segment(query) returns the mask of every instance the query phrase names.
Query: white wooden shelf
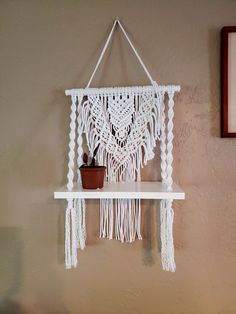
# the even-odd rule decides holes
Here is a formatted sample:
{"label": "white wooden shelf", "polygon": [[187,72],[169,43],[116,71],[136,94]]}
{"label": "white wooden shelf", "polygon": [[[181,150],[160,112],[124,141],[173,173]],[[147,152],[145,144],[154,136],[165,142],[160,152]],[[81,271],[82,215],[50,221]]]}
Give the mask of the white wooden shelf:
{"label": "white wooden shelf", "polygon": [[109,183],[105,182],[102,189],[93,190],[83,189],[81,185],[82,184],[74,183],[74,187],[72,191],[68,191],[66,187],[64,187],[55,192],[54,193],[54,199],[69,199],[71,198],[76,199],[106,199],[104,198],[117,199],[121,198],[124,199],[172,199],[181,200],[185,199],[185,194],[177,184],[173,184],[172,191],[168,191],[166,187],[160,182],[125,182]]}

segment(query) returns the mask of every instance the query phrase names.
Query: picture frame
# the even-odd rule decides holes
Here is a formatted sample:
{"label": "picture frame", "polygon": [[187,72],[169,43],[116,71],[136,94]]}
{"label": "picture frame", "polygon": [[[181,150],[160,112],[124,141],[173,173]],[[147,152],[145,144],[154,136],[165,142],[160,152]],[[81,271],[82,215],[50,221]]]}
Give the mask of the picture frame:
{"label": "picture frame", "polygon": [[221,137],[228,138],[232,138],[236,137],[236,26],[224,26],[221,31]]}

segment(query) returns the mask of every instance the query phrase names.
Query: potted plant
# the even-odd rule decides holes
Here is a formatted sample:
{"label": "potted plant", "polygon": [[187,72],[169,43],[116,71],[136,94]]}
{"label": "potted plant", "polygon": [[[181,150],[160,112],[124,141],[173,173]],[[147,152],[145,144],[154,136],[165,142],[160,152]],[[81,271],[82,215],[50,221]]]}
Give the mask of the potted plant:
{"label": "potted plant", "polygon": [[93,156],[90,163],[88,163],[88,156],[85,152],[83,155],[83,164],[80,168],[79,167],[81,176],[82,186],[85,189],[99,189],[103,188],[104,180],[104,176],[106,167],[97,165],[96,164],[95,158],[99,147],[99,144],[95,149],[93,153]]}

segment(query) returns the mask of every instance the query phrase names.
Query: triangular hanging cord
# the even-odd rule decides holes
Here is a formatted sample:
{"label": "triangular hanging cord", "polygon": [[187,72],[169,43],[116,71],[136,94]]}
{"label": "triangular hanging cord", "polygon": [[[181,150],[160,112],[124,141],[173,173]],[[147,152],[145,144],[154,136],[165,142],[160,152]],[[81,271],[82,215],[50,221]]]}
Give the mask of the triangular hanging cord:
{"label": "triangular hanging cord", "polygon": [[156,84],[157,83],[153,80],[151,75],[147,69],[137,51],[133,45],[130,39],[127,34],[118,18],[114,21],[114,23],[108,37],[100,55],[94,70],[90,78],[86,87],[87,88],[89,88],[91,83],[98,68],[102,60],[107,48],[109,44],[115,28],[117,24],[121,29],[124,35],[132,49],[137,58],[148,77],[152,85]]}

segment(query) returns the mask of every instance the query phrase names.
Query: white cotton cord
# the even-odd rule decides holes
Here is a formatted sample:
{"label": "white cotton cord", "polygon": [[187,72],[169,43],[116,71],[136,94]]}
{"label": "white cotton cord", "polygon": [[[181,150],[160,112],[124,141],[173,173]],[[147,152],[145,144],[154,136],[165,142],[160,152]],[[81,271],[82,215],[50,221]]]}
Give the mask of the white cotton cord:
{"label": "white cotton cord", "polygon": [[[132,207],[134,208],[135,222],[135,232],[137,236],[138,240],[142,240],[141,229],[141,211],[142,213],[141,204],[141,200],[139,199],[135,199],[134,201],[133,199]],[[138,176],[137,181],[141,181],[141,177],[139,174],[139,178]],[[140,162],[138,163],[139,167],[139,173],[140,171]],[[141,158],[140,156],[139,159]],[[139,157],[139,154],[138,155]]]}
{"label": "white cotton cord", "polygon": [[173,108],[174,106],[174,102],[173,98],[174,96],[174,92],[170,91],[168,94],[169,98],[168,103],[168,114],[167,133],[167,153],[166,160],[167,164],[166,169],[166,182],[168,190],[171,191],[172,189],[172,185],[173,181],[172,177],[173,167],[172,169],[173,156],[172,152],[173,146],[173,137],[174,139],[173,130],[173,124],[174,112]]}
{"label": "white cotton cord", "polygon": [[74,204],[71,210],[71,266],[75,268],[77,267],[77,262],[78,264],[77,257],[77,236],[76,232],[77,230],[76,217],[76,213],[75,204]]}
{"label": "white cotton cord", "polygon": [[116,239],[122,243],[126,242],[131,243],[135,241],[136,237],[140,240],[142,239],[140,228],[141,224],[141,213],[140,200],[128,199],[115,199],[115,214],[116,212],[115,221],[115,233]]}
{"label": "white cotton cord", "polygon": [[66,210],[65,223],[65,265],[67,269],[78,266],[77,265],[77,230],[76,209],[76,205],[73,199],[68,199],[68,205]]}
{"label": "white cotton cord", "polygon": [[85,213],[84,200],[77,199],[79,200],[68,199],[68,205],[66,210],[65,225],[65,265],[67,269],[73,268],[77,267],[78,262],[77,255],[77,249],[78,247],[83,250],[85,247],[86,234],[85,223]]}
{"label": "white cotton cord", "polygon": [[161,227],[160,225],[161,231],[161,250],[162,266],[163,270],[173,272],[175,272],[176,267],[174,257],[173,231],[173,225],[174,213],[172,207],[172,200],[161,200],[160,205],[160,219]]}
{"label": "white cotton cord", "polygon": [[[77,257],[77,247],[84,249],[85,245],[86,234],[85,223],[85,205],[84,200],[78,200],[68,199],[67,201],[68,203],[66,211],[65,224],[65,262],[66,268],[76,267],[78,262]],[[74,172],[75,146],[76,136],[76,108],[77,96],[72,94],[71,98],[72,102],[71,106],[69,144],[69,151],[68,174],[67,176],[68,180],[67,187],[70,192],[73,188]],[[80,111],[81,113],[81,106],[83,95],[79,93],[78,100],[77,135],[77,139],[78,149],[77,147],[78,159],[77,158],[78,167],[81,163],[82,157],[82,121]],[[78,172],[78,181],[80,181],[80,177]]]}
{"label": "white cotton cord", "polygon": [[83,94],[81,94],[78,96],[77,115],[77,182],[81,182],[80,171],[79,169],[80,167],[83,163],[83,146],[82,148],[83,142],[82,135],[84,127],[83,122],[82,112],[82,108]]}
{"label": "white cotton cord", "polygon": [[76,202],[76,213],[77,229],[76,233],[77,241],[77,248],[79,248],[82,250],[85,248],[86,244],[86,235],[85,216],[85,212],[86,210],[85,205],[85,201],[82,199],[77,199]]}
{"label": "white cotton cord", "polygon": [[122,211],[123,209],[123,225],[124,241],[131,243],[132,242],[131,237],[130,230],[132,226],[131,227],[130,221],[130,217],[129,212],[130,214],[129,200],[125,200],[127,201],[122,204],[123,206]]}
{"label": "white cotton cord", "polygon": [[103,237],[104,219],[104,200],[100,200],[100,236],[99,234],[100,238],[106,237],[104,235]]}
{"label": "white cotton cord", "polygon": [[114,30],[117,23],[117,20],[115,20],[113,24],[112,28],[109,34],[105,44],[100,55],[94,70],[87,84],[86,88],[89,88],[90,85],[97,70],[100,64],[105,53],[110,41]]}
{"label": "white cotton cord", "polygon": [[75,199],[74,201],[76,213],[75,217],[76,229],[76,238],[77,248],[80,248],[80,239],[79,228],[80,230],[79,226],[81,222],[81,213],[79,201],[80,201],[79,199]]}
{"label": "white cotton cord", "polygon": [[[77,255],[75,258],[74,245],[73,239],[75,235],[74,231],[75,229],[75,224],[73,224],[73,229],[71,232],[71,221],[73,220],[72,216],[74,213],[74,203],[72,199],[67,199],[67,205],[65,219],[65,265],[68,269],[72,267],[76,263]],[[70,192],[73,188],[74,170],[75,146],[76,124],[76,104],[77,96],[74,95],[70,97],[72,102],[71,105],[70,123],[69,146],[69,152],[68,171],[67,180],[68,178],[67,188]]]}
{"label": "white cotton cord", "polygon": [[137,236],[139,240],[142,240],[141,229],[141,201],[142,200],[138,199],[134,201],[136,202],[135,214],[135,229]]}
{"label": "white cotton cord", "polygon": [[81,203],[82,207],[82,232],[83,242],[83,246],[81,243],[81,249],[83,250],[85,248],[86,244],[87,233],[86,230],[86,213],[85,200],[83,199],[81,199],[82,205]]}
{"label": "white cotton cord", "polygon": [[108,200],[110,201],[108,212],[109,210],[109,230],[108,228],[109,232],[109,239],[110,241],[113,237],[113,218],[114,220],[113,215],[113,200]]}
{"label": "white cotton cord", "polygon": [[76,101],[77,97],[75,96],[71,96],[71,101],[72,101],[71,105],[70,124],[69,144],[69,156],[68,167],[68,171],[67,180],[68,178],[67,188],[70,192],[71,191],[73,187],[74,171],[75,148],[76,126]]}
{"label": "white cotton cord", "polygon": [[167,158],[166,153],[166,132],[165,115],[165,105],[163,101],[161,109],[162,113],[161,118],[161,133],[160,142],[161,160],[161,176],[163,184],[166,184],[166,180],[167,176],[166,169],[167,165],[166,158]]}
{"label": "white cotton cord", "polygon": [[104,200],[100,200],[100,238],[108,238],[110,241],[113,237],[113,200],[111,199],[102,199]]}
{"label": "white cotton cord", "polygon": [[[153,82],[154,92],[154,97],[156,105],[155,109],[155,115],[153,115],[153,118],[156,119],[157,123],[155,124],[156,128],[156,133],[155,131],[156,139],[157,137],[160,141],[161,132],[162,120],[162,105],[164,102],[164,96],[165,92],[164,91],[159,89],[157,83],[155,82]],[[156,94],[156,99],[155,97]]]}
{"label": "white cotton cord", "polygon": [[68,203],[66,211],[65,220],[65,267],[70,270],[72,262],[71,259],[71,240],[70,229],[71,231],[70,224],[71,216],[72,200],[68,200]]}
{"label": "white cotton cord", "polygon": [[127,234],[128,232],[127,237],[129,238],[129,242],[132,243],[135,239],[134,229],[134,225],[133,222],[135,218],[134,217],[133,213],[132,202],[130,201],[133,201],[129,199],[128,201],[127,199],[128,203],[128,209],[127,213],[128,219],[127,218],[128,222],[128,227]]}
{"label": "white cotton cord", "polygon": [[123,214],[124,216],[123,205],[123,201],[120,199],[117,200],[118,210],[118,240],[120,240],[122,244],[123,242],[124,244],[124,218]]}
{"label": "white cotton cord", "polygon": [[150,74],[141,58],[138,53],[127,34],[118,18],[116,19],[113,24],[112,28],[110,32],[103,48],[96,65],[94,70],[87,84],[86,89],[90,87],[90,85],[99,66],[101,62],[109,44],[115,28],[117,24],[118,25],[119,25],[122,31],[130,46],[141,65],[148,77],[151,83],[153,83],[154,82]]}
{"label": "white cotton cord", "polygon": [[124,240],[123,230],[122,221],[122,200],[118,199],[116,199],[115,202],[115,211],[116,215],[115,220],[115,231],[116,239],[122,242],[123,244]]}
{"label": "white cotton cord", "polygon": [[[86,223],[85,219],[86,211],[85,203],[84,199],[77,199],[76,202],[76,209],[77,231],[77,248],[84,249],[86,245]],[[83,154],[83,150],[82,143],[83,145],[82,135],[84,127],[83,119],[82,114],[82,109],[83,95],[82,92],[78,98],[77,115],[77,173],[78,171],[77,182],[81,184],[81,179],[79,167],[83,164],[83,160],[82,156]]]}
{"label": "white cotton cord", "polygon": [[119,20],[118,19],[118,23],[129,44],[137,58],[145,72],[149,79],[152,84],[153,84],[154,80],[153,80],[151,75],[147,69],[145,65],[137,51],[131,41],[129,37],[128,36],[128,35],[124,29],[124,28]]}

